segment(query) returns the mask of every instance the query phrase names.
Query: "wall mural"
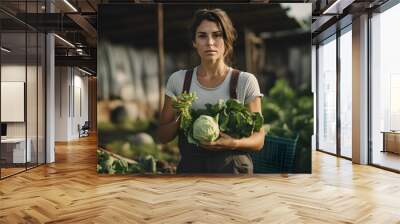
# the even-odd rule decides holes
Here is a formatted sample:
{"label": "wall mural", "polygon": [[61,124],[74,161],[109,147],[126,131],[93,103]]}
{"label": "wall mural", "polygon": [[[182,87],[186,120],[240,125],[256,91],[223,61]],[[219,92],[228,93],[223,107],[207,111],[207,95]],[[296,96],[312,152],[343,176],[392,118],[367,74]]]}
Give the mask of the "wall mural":
{"label": "wall mural", "polygon": [[299,4],[165,4],[161,5],[153,4],[105,4],[99,6],[98,21],[99,38],[98,47],[98,116],[98,131],[97,170],[99,174],[202,174],[311,173],[311,137],[313,130],[313,100],[311,89],[311,4]]}

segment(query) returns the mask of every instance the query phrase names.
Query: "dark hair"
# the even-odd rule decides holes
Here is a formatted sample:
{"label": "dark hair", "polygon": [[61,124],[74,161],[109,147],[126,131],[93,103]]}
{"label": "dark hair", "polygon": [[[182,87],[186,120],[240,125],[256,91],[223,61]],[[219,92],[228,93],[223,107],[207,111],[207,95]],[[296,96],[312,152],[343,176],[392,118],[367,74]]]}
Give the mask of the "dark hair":
{"label": "dark hair", "polygon": [[207,20],[216,23],[219,28],[222,29],[224,42],[225,46],[224,58],[229,62],[230,62],[233,52],[233,44],[237,36],[236,31],[231,21],[226,12],[221,9],[218,8],[214,9],[201,9],[196,11],[194,15],[192,23],[190,28],[191,36],[192,41],[195,41],[196,34],[196,30],[203,20]]}

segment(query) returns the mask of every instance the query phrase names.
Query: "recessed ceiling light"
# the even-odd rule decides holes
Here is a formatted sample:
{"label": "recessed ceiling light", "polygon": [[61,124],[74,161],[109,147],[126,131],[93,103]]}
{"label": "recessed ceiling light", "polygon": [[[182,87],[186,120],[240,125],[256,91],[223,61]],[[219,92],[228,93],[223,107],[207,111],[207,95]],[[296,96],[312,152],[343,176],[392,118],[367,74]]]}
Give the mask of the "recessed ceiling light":
{"label": "recessed ceiling light", "polygon": [[327,15],[328,14],[342,14],[344,9],[353,3],[356,0],[336,0],[321,14],[323,14]]}
{"label": "recessed ceiling light", "polygon": [[70,2],[67,1],[69,0],[63,0],[65,3],[66,4],[75,12],[79,12],[78,11]]}
{"label": "recessed ceiling light", "polygon": [[4,47],[1,47],[1,51],[3,51],[7,53],[10,53],[12,51]]}
{"label": "recessed ceiling light", "polygon": [[53,35],[65,43],[73,48],[75,48],[75,45],[74,45],[65,39],[60,36],[56,34]]}
{"label": "recessed ceiling light", "polygon": [[77,66],[78,70],[79,70],[84,73],[90,76],[92,75],[92,74],[85,70],[78,67]]}

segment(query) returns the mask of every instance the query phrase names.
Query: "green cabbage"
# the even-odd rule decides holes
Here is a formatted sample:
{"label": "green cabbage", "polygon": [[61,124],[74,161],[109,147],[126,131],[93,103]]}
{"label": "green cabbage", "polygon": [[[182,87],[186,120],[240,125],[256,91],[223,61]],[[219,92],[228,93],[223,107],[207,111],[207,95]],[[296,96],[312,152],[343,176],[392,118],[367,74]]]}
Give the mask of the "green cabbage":
{"label": "green cabbage", "polygon": [[219,126],[217,121],[212,117],[206,115],[202,115],[198,118],[197,118],[193,124],[193,138],[198,141],[201,142],[212,142],[219,138]]}

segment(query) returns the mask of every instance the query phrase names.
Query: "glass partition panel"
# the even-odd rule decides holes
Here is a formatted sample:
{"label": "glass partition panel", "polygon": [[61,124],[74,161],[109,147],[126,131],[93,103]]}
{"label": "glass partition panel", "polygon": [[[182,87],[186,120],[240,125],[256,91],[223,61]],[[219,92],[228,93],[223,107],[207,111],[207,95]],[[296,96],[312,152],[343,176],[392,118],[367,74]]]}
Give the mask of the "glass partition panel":
{"label": "glass partition panel", "polygon": [[38,69],[37,62],[38,64],[37,48],[38,42],[38,37],[36,32],[28,32],[27,34],[28,42],[27,40],[28,46],[27,45],[28,51],[27,74],[27,89],[26,98],[27,108],[26,106],[27,114],[27,140],[28,148],[31,152],[28,164],[27,163],[28,168],[33,167],[37,165],[38,155],[37,133],[38,131],[38,121],[37,117],[38,115],[37,106],[38,90],[37,85],[38,73]]}
{"label": "glass partition panel", "polygon": [[[38,35],[37,30],[27,28],[27,86],[26,101],[27,107],[26,106],[27,115],[27,138],[28,150],[30,147],[31,155],[30,162],[27,163],[27,167],[29,168],[37,166],[38,162],[38,58]],[[27,2],[26,12],[30,14],[38,13],[39,7],[37,0],[32,2]],[[29,24],[37,24],[38,17],[29,17],[27,20]]]}
{"label": "glass partition panel", "polygon": [[318,114],[318,149],[328,152],[336,154],[336,84],[336,37],[334,36],[327,41],[319,46],[318,51],[318,105],[319,109]]}
{"label": "glass partition panel", "polygon": [[0,178],[4,178],[41,164],[45,163],[45,68],[45,61],[46,57],[45,46],[46,43],[45,36],[40,30],[36,30],[32,24],[37,24],[38,17],[28,15],[45,12],[45,0],[35,1],[1,1],[0,6],[8,11],[13,13],[8,14],[0,11],[0,42],[1,50],[0,65],[1,97],[0,101],[1,121],[0,168]]}
{"label": "glass partition panel", "polygon": [[45,62],[46,58],[45,45],[45,35],[39,32],[38,39],[39,37],[38,44],[38,74],[37,78],[38,86],[37,85],[38,91],[38,106],[37,104],[38,110],[38,148],[38,164],[42,164],[45,163],[45,106],[45,86],[46,88],[45,81]]}
{"label": "glass partition panel", "polygon": [[5,133],[2,133],[1,148],[2,174],[2,178],[26,170],[26,161],[30,162],[31,154],[30,148],[26,141],[26,100],[26,79],[27,69],[26,62],[27,58],[26,47],[26,32],[3,32],[1,35],[1,46],[2,44],[1,57],[1,120],[3,127]]}

